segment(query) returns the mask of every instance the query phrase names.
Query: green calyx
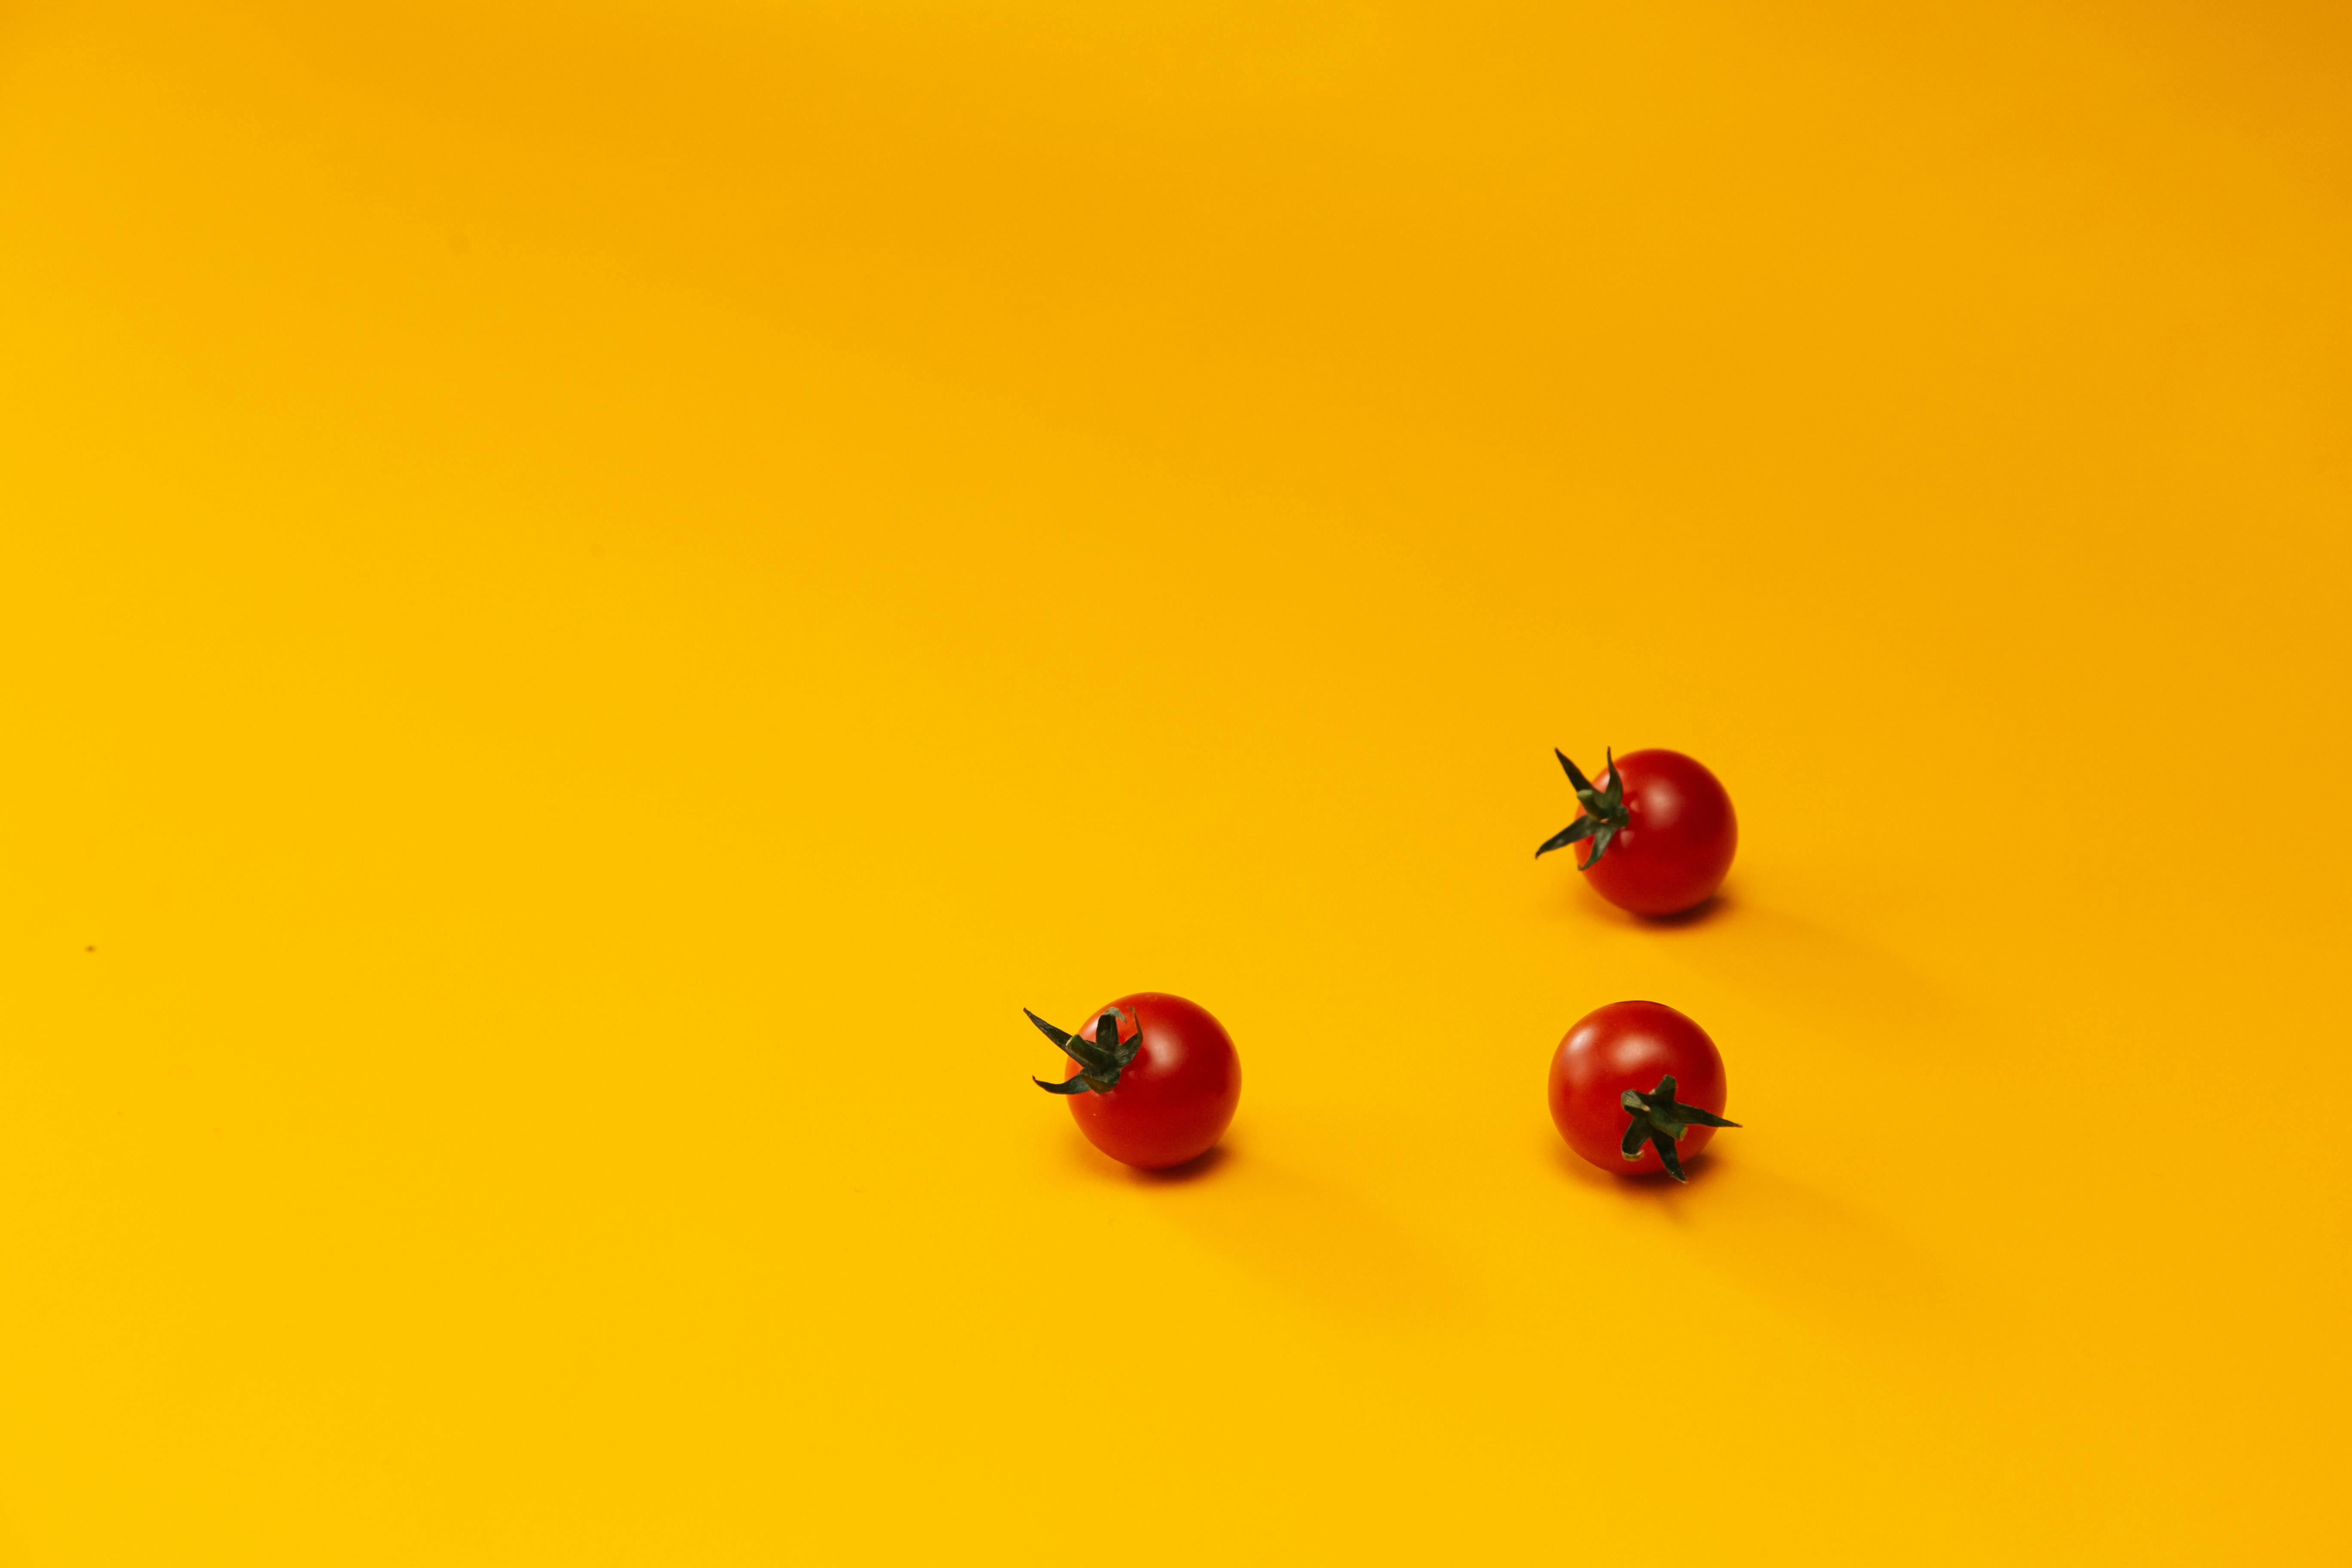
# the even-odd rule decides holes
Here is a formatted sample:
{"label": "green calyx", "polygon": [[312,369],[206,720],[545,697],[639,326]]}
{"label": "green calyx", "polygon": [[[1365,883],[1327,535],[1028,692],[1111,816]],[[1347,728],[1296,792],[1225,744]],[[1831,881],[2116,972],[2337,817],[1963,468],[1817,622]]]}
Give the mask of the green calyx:
{"label": "green calyx", "polygon": [[1740,1125],[1706,1110],[1675,1101],[1676,1081],[1673,1075],[1665,1075],[1654,1090],[1646,1094],[1630,1089],[1623,1092],[1620,1101],[1632,1119],[1621,1143],[1621,1153],[1628,1162],[1637,1160],[1644,1144],[1654,1142],[1666,1172],[1677,1182],[1686,1181],[1675,1146],[1691,1126],[1736,1127]]}
{"label": "green calyx", "polygon": [[1590,837],[1592,848],[1579,868],[1589,869],[1600,861],[1616,835],[1630,823],[1630,814],[1623,803],[1623,779],[1614,767],[1612,749],[1607,752],[1611,784],[1605,793],[1595,788],[1564,753],[1555,748],[1555,753],[1585,812],[1574,823],[1542,844],[1536,852],[1537,856]]}
{"label": "green calyx", "polygon": [[1056,1083],[1032,1077],[1034,1081],[1049,1093],[1067,1095],[1090,1091],[1104,1092],[1115,1088],[1124,1068],[1131,1062],[1140,1045],[1139,1021],[1130,1037],[1120,1040],[1121,1026],[1131,1021],[1120,1008],[1107,1009],[1097,1022],[1095,1041],[1063,1031],[1024,1008],[1024,1016],[1052,1042],[1079,1066],[1078,1074]]}

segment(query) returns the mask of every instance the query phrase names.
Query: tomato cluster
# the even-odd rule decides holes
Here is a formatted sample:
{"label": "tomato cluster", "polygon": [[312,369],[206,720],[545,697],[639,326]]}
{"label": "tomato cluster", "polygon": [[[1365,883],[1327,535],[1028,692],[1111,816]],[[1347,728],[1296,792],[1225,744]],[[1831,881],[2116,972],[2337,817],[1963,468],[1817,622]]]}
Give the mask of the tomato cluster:
{"label": "tomato cluster", "polygon": [[[1061,1079],[1037,1085],[1065,1098],[1083,1134],[1102,1152],[1130,1166],[1157,1171],[1194,1162],[1220,1141],[1238,1107],[1241,1066],[1233,1041],[1219,1021],[1194,1002],[1165,993],[1137,993],[1096,1008],[1079,1031],[1068,1033],[1031,1013],[1026,1016],[1066,1058]],[[1703,1028],[1680,1012],[1653,1001],[1623,1001],[1595,1009],[1570,1028],[1551,1059],[1547,1095],[1553,1123],[1576,1153],[1608,1171],[1686,1179],[1685,1162],[1703,1151],[1717,1128],[1739,1126],[1725,1118],[1726,1076],[1721,1056]],[[1709,769],[1679,752],[1648,749],[1613,757],[1594,781],[1556,750],[1580,807],[1576,820],[1538,847],[1537,856],[1582,843],[1580,873],[1601,899],[1640,917],[1686,915],[1717,894],[1737,853],[1738,827],[1728,794]]]}

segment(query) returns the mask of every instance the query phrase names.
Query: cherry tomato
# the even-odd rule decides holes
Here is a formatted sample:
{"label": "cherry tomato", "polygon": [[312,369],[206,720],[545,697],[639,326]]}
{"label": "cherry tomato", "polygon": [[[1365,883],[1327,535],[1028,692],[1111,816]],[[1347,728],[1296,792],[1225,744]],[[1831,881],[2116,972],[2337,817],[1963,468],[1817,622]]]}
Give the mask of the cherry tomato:
{"label": "cherry tomato", "polygon": [[1549,1081],[1549,1108],[1556,1127],[1574,1150],[1594,1164],[1620,1174],[1666,1173],[1681,1182],[1683,1163],[1705,1148],[1715,1128],[1739,1125],[1722,1119],[1727,1094],[1724,1065],[1714,1043],[1694,1021],[1671,1007],[1647,1001],[1623,1001],[1602,1006],[1578,1021],[1562,1039],[1551,1062]]}
{"label": "cherry tomato", "polygon": [[1169,994],[1145,993],[1124,996],[1098,1009],[1078,1035],[1069,1035],[1029,1013],[1030,1020],[1069,1058],[1062,1082],[1036,1081],[1047,1091],[1064,1095],[1082,1132],[1100,1152],[1133,1167],[1160,1170],[1195,1159],[1219,1142],[1235,1112],[1240,1089],[1240,1065],[1231,1037],[1213,1016],[1195,1003]]}
{"label": "cherry tomato", "polygon": [[1677,752],[1650,748],[1611,762],[1598,784],[1587,782],[1571,761],[1555,750],[1583,809],[1576,821],[1538,848],[1538,856],[1589,837],[1591,847],[1580,867],[1591,888],[1611,903],[1636,914],[1657,916],[1683,912],[1703,902],[1718,889],[1735,857],[1738,832],[1730,799],[1719,781],[1700,763]]}

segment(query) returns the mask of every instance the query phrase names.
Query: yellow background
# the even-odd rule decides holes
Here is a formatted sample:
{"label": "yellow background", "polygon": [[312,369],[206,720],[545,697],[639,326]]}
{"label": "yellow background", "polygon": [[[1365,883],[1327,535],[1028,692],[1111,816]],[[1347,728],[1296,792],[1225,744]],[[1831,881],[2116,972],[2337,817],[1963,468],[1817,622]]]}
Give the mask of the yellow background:
{"label": "yellow background", "polygon": [[[0,19],[0,1550],[8,1564],[1453,1562],[2312,1562],[2342,1550],[2346,1397],[2347,531],[2352,513],[2352,19],[2320,0],[1994,0],[1932,14],[1853,3],[920,0],[8,4]],[[1143,987],[1196,997],[1238,1037],[1246,1087],[1226,1158],[1186,1181],[1138,1179],[1096,1157],[1028,1077],[1055,1064],[1018,1009],[1061,1020]],[[1686,1190],[1638,1189],[1580,1167],[1544,1116],[1547,1052],[1581,1012],[1628,995],[1684,1007],[1723,1045],[1739,1131]],[[1573,813],[1549,749],[1684,748],[1727,780],[1745,836],[1723,904],[1693,924],[1639,928],[1529,851]]]}

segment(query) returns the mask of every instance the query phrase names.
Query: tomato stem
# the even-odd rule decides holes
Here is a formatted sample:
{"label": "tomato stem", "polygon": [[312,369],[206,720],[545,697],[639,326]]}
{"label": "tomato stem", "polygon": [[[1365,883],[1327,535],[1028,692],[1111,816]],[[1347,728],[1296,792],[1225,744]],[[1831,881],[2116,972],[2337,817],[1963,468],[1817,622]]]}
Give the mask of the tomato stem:
{"label": "tomato stem", "polygon": [[1139,1023],[1133,1037],[1122,1042],[1119,1028],[1126,1016],[1120,1009],[1107,1009],[1097,1022],[1094,1041],[1063,1031],[1024,1008],[1024,1016],[1079,1067],[1079,1073],[1057,1083],[1033,1077],[1033,1081],[1049,1093],[1066,1095],[1090,1091],[1104,1092],[1115,1088],[1124,1068],[1130,1063],[1140,1045]]}
{"label": "tomato stem", "polygon": [[1613,749],[1606,751],[1611,784],[1605,793],[1595,788],[1566,754],[1555,747],[1555,753],[1585,812],[1574,823],[1538,847],[1536,857],[1589,837],[1591,845],[1588,857],[1579,868],[1589,870],[1601,859],[1617,833],[1630,824],[1630,813],[1623,804],[1623,780],[1614,768]]}
{"label": "tomato stem", "polygon": [[1676,1079],[1671,1074],[1664,1076],[1655,1089],[1647,1094],[1629,1089],[1622,1094],[1620,1102],[1632,1118],[1621,1144],[1621,1153],[1628,1162],[1637,1160],[1644,1144],[1654,1142],[1665,1171],[1677,1182],[1685,1182],[1676,1146],[1690,1126],[1735,1127],[1741,1125],[1699,1108],[1676,1102]]}

